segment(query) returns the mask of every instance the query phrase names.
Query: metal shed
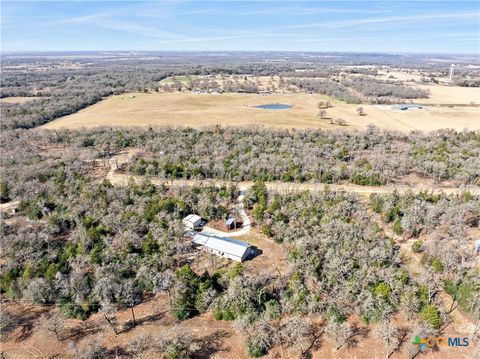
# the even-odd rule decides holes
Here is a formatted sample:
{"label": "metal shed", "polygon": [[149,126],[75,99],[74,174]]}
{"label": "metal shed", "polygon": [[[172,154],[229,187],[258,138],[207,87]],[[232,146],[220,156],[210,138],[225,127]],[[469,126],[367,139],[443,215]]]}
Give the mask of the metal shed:
{"label": "metal shed", "polygon": [[191,229],[192,230],[200,226],[202,222],[202,221],[201,217],[195,214],[190,214],[182,220],[182,221],[187,229]]}
{"label": "metal shed", "polygon": [[226,258],[239,262],[245,261],[251,253],[252,247],[246,242],[225,237],[210,234],[198,233],[194,237],[192,241],[194,244],[199,245],[204,247],[206,251],[217,255]]}

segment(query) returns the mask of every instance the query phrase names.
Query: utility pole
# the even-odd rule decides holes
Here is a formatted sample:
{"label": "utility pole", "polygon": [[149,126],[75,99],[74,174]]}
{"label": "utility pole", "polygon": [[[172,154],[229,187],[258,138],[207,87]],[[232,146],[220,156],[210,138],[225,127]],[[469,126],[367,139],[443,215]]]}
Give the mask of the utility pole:
{"label": "utility pole", "polygon": [[455,66],[454,64],[451,64],[449,74],[448,83],[451,85],[453,85],[453,78]]}

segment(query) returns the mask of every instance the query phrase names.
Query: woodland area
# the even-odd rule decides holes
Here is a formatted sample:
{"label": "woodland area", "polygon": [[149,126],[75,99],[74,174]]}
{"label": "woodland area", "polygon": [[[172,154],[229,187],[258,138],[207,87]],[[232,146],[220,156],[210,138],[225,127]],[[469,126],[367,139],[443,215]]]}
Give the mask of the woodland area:
{"label": "woodland area", "polygon": [[[161,128],[153,129],[121,129],[107,128],[77,131],[37,131],[17,130],[2,132],[2,202],[39,192],[47,186],[49,180],[70,169],[76,173],[89,173],[83,164],[106,159],[123,149],[138,148],[142,151],[124,166],[132,174],[169,179],[197,179],[212,178],[239,181],[248,180],[338,183],[345,181],[361,185],[377,186],[401,180],[403,176],[413,173],[425,178],[437,180],[453,179],[464,184],[480,185],[480,135],[474,132],[437,131],[429,135],[418,133],[405,134],[381,131],[372,126],[367,132],[322,131],[278,131],[267,129],[238,129],[207,128],[202,130]],[[53,156],[48,154],[48,148],[56,149]]]}
{"label": "woodland area", "polygon": [[[376,187],[406,181],[407,176],[437,184],[480,186],[480,133],[466,131],[440,130],[427,134],[382,131],[372,125],[365,131],[277,130],[262,128],[99,128],[87,130],[42,130],[35,127],[91,105],[106,96],[128,92],[191,90],[200,87],[215,89],[218,84],[203,80],[159,82],[173,76],[234,74],[239,79],[224,81],[222,91],[258,91],[243,81],[244,75],[280,76],[280,87],[323,94],[354,103],[380,103],[426,97],[428,93],[405,85],[363,77],[377,73],[372,68],[331,66],[328,59],[314,59],[308,54],[298,54],[295,60],[273,53],[269,63],[250,53],[234,61],[197,54],[197,59],[174,54],[155,60],[136,59],[119,66],[116,57],[96,61],[78,60],[75,66],[38,57],[25,60],[7,58],[3,65],[1,97],[24,96],[35,98],[23,103],[3,103],[0,139],[0,204],[18,203],[17,212],[0,215],[0,286],[2,303],[55,309],[37,318],[34,323],[67,345],[65,321],[74,318],[86,324],[95,315],[119,338],[141,324],[135,310],[150,297],[165,298],[163,309],[174,320],[169,335],[156,337],[144,333],[131,338],[122,349],[124,357],[192,358],[199,356],[193,334],[176,326],[208,313],[215,323],[229,323],[242,336],[244,351],[251,357],[260,357],[279,349],[295,356],[307,357],[321,346],[319,338],[326,338],[338,350],[355,347],[373,326],[388,358],[395,353],[414,359],[420,349],[407,338],[439,335],[454,322],[452,313],[457,307],[477,324],[469,336],[476,344],[480,339],[480,278],[478,274],[478,257],[471,244],[480,222],[480,197],[467,191],[457,195],[430,192],[374,193],[368,197],[352,192],[330,190],[281,193],[267,189],[265,182],[351,184]],[[218,224],[236,207],[240,191],[235,182],[253,181],[242,201],[253,224],[251,233],[285,253],[283,272],[274,266],[254,267],[255,259],[245,265],[228,263],[217,270],[198,270],[197,251],[186,236],[182,219],[191,212]],[[94,333],[83,348],[73,339],[63,350],[75,358],[115,357]],[[135,153],[116,170],[142,178],[117,187],[106,178],[114,157],[130,150]],[[2,311],[0,326],[2,342],[12,339],[27,319],[10,309]],[[215,179],[234,183],[221,186],[194,186],[154,185],[149,179]],[[438,73],[447,71],[444,66],[427,64],[416,58],[383,55],[393,64],[404,64]],[[335,62],[347,65],[367,63],[368,55],[358,55]],[[413,271],[404,251],[419,257],[418,271]],[[447,292],[452,305],[450,309],[440,297]],[[356,75],[342,79],[340,72]],[[126,310],[130,319],[120,316]],[[203,349],[212,343],[201,343]]]}
{"label": "woodland area", "polygon": [[[393,134],[373,129],[364,133],[301,131],[234,130],[213,128],[202,130],[153,129],[149,130],[108,129],[84,131],[39,131],[17,130],[2,132],[2,201],[20,200],[18,221],[2,222],[2,296],[7,300],[59,307],[62,315],[53,321],[61,324],[63,318],[86,319],[94,313],[100,312],[110,328],[120,335],[122,326],[116,319],[116,311],[130,308],[135,326],[135,308],[148,293],[169,293],[171,315],[180,322],[209,311],[218,320],[233,321],[246,335],[245,350],[253,357],[261,356],[280,345],[302,355],[313,349],[312,340],[318,333],[324,333],[340,349],[363,332],[347,320],[354,315],[365,324],[376,323],[387,329],[383,338],[388,352],[398,351],[405,329],[416,335],[434,335],[451,321],[448,310],[439,304],[438,293],[442,290],[451,294],[464,311],[478,319],[478,277],[467,235],[468,230],[479,226],[480,198],[466,192],[460,196],[432,195],[427,193],[371,195],[369,203],[363,203],[356,194],[336,191],[308,192],[286,195],[268,191],[261,180],[305,181],[319,178],[321,165],[341,169],[348,175],[329,178],[330,182],[346,179],[353,181],[357,167],[386,179],[390,176],[409,173],[442,159],[448,162],[446,168],[463,172],[446,172],[466,182],[477,183],[478,155],[470,155],[472,169],[467,166],[466,151],[478,151],[478,134],[441,131],[431,136]],[[257,182],[246,194],[244,201],[260,232],[282,246],[287,253],[288,271],[282,275],[269,271],[258,273],[245,272],[241,264],[214,272],[196,273],[185,260],[192,252],[190,241],[183,236],[182,218],[189,213],[197,213],[208,220],[222,219],[232,206],[238,194],[236,187],[157,187],[147,182],[115,188],[109,181],[95,177],[95,167],[119,151],[129,147],[141,147],[150,158],[136,157],[126,166],[132,173],[169,178],[189,178],[197,176],[230,179],[253,179]],[[421,254],[425,273],[419,278],[412,277],[399,254],[399,247],[383,228],[391,226],[398,237],[417,238],[411,249]],[[171,342],[155,343],[151,337],[136,338],[131,347],[157,350],[174,359],[190,351],[187,333],[179,333]],[[20,319],[6,312],[2,316],[2,332],[7,336]],[[399,313],[409,319],[410,328],[398,327],[392,319]],[[309,319],[313,315],[322,315],[326,321],[320,327]],[[410,358],[418,353],[418,346],[405,344]],[[382,167],[366,169],[370,163]]]}

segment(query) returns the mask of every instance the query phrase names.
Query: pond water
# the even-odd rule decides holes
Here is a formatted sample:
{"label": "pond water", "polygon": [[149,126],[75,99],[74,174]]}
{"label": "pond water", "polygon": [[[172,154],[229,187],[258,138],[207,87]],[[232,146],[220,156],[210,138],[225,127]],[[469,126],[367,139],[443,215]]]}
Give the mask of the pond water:
{"label": "pond water", "polygon": [[277,104],[267,104],[255,106],[257,108],[266,109],[279,110],[286,109],[294,107],[293,106],[285,104],[275,103]]}

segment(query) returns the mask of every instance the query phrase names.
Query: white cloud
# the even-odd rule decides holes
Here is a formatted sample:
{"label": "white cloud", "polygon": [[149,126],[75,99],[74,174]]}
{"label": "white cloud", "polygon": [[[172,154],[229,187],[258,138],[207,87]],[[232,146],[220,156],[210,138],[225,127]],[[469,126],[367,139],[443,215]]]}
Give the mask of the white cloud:
{"label": "white cloud", "polygon": [[329,21],[301,24],[287,26],[283,28],[293,28],[297,29],[306,28],[333,28],[352,27],[360,25],[379,24],[385,23],[386,24],[396,24],[414,22],[420,22],[432,20],[453,19],[478,19],[480,15],[478,12],[459,12],[457,13],[447,13],[427,14],[411,15],[395,16],[373,17],[369,18],[353,19]]}

